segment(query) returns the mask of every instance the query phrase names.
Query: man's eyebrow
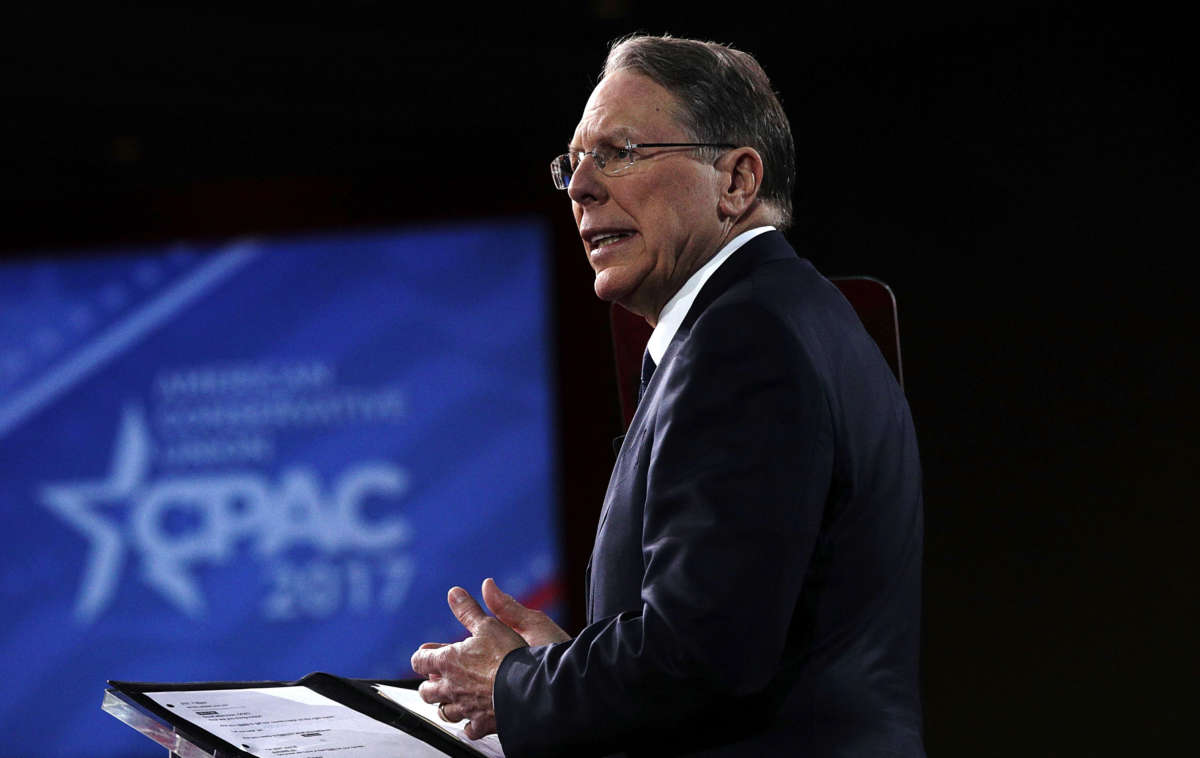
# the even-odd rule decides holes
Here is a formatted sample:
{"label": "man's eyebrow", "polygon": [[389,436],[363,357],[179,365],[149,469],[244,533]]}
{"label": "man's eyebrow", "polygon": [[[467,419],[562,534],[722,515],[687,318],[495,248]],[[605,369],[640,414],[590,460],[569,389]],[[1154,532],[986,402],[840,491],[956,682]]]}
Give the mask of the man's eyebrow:
{"label": "man's eyebrow", "polygon": [[[614,145],[620,144],[627,140],[632,139],[633,130],[628,127],[618,127],[597,136],[594,141],[596,143],[602,143]],[[568,151],[582,150],[583,148],[576,145],[569,141],[567,144]]]}

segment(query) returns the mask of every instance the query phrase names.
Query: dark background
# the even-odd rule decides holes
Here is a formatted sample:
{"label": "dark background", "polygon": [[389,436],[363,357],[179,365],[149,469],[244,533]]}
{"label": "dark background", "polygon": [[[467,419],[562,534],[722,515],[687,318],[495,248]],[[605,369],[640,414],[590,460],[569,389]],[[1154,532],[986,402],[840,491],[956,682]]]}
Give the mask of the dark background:
{"label": "dark background", "polygon": [[800,161],[792,243],[829,275],[872,274],[898,292],[907,389],[922,445],[926,477],[925,692],[928,748],[933,755],[1142,755],[1178,750],[1194,707],[1196,594],[1192,560],[1200,453],[1191,258],[1196,256],[1195,119],[1184,112],[1183,53],[1190,43],[1184,22],[1142,3],[1111,13],[1055,2],[810,3],[781,8],[588,0],[562,5],[448,6],[440,13],[379,0],[265,2],[193,1],[167,4],[101,2],[82,8],[57,2],[8,11],[0,38],[1,255],[24,258],[155,242],[523,214],[544,217],[554,226],[563,502],[570,590],[576,622],[582,573],[619,426],[605,304],[596,301],[565,196],[552,190],[547,164],[569,138],[611,38],[636,30],[725,40],[756,54],[777,87],[793,126]]}

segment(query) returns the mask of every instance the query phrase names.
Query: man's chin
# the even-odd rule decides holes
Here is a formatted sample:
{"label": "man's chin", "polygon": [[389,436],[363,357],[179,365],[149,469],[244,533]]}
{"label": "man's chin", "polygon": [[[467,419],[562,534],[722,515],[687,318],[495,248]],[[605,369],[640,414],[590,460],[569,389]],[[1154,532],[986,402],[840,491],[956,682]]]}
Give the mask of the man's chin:
{"label": "man's chin", "polygon": [[603,301],[620,303],[630,295],[634,288],[629,281],[627,274],[623,276],[622,267],[617,266],[608,268],[596,273],[594,284],[594,290],[597,297]]}
{"label": "man's chin", "polygon": [[613,267],[617,270],[607,269],[596,274],[594,285],[594,291],[599,299],[606,302],[619,304],[629,311],[644,317],[643,308],[639,307],[638,289],[642,278],[630,277],[627,272],[620,271],[620,267]]}

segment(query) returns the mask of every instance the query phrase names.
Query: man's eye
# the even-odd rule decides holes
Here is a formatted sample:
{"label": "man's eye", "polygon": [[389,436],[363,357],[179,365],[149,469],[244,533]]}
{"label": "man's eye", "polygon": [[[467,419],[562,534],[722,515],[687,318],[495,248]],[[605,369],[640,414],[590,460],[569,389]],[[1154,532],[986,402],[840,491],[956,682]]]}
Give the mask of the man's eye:
{"label": "man's eye", "polygon": [[629,161],[633,154],[633,151],[624,147],[613,149],[613,159],[621,162],[625,162]]}

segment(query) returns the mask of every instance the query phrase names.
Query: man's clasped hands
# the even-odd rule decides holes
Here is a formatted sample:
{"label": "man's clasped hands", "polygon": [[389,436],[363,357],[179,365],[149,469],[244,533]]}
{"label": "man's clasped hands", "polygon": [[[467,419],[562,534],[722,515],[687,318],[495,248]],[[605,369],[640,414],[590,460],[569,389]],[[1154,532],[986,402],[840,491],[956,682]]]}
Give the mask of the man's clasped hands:
{"label": "man's clasped hands", "polygon": [[448,603],[454,615],[471,635],[458,643],[424,643],[411,657],[413,671],[427,678],[418,688],[424,702],[439,703],[441,717],[450,722],[469,721],[465,728],[468,738],[479,739],[498,730],[493,700],[493,686],[499,666],[507,654],[516,648],[568,641],[571,637],[543,612],[526,607],[504,592],[489,578],[482,583],[482,595],[485,606],[495,615],[489,616],[465,589],[455,586],[448,591]]}

